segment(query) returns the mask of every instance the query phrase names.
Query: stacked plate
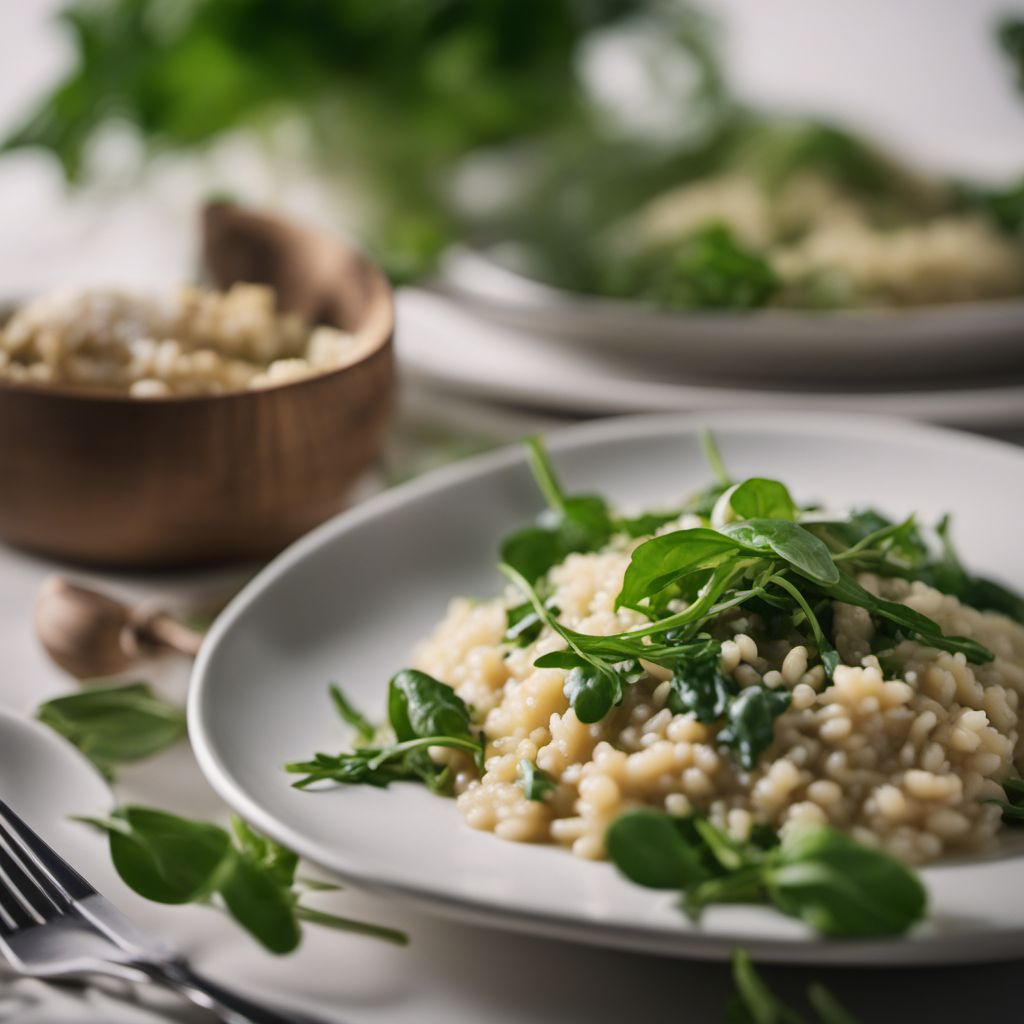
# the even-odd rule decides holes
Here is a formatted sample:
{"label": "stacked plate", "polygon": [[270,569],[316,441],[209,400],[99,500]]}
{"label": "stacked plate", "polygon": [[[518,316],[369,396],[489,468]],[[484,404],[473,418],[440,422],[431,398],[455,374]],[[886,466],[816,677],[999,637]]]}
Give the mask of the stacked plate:
{"label": "stacked plate", "polygon": [[408,375],[449,392],[517,406],[573,415],[716,409],[856,412],[900,416],[1008,436],[1024,436],[1024,301],[965,304],[900,311],[704,313],[661,312],[633,304],[571,294],[531,281],[503,268],[480,253],[464,250],[451,253],[433,288],[404,290],[398,297],[400,350]]}

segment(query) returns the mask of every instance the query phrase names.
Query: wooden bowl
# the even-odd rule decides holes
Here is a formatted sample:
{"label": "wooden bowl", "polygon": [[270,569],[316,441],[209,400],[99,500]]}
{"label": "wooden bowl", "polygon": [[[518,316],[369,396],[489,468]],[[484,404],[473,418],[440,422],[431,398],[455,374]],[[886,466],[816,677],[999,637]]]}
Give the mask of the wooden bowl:
{"label": "wooden bowl", "polygon": [[274,285],[281,306],[365,337],[370,351],[356,363],[324,374],[269,389],[210,396],[143,399],[0,381],[0,540],[59,558],[114,567],[165,567],[268,556],[340,509],[351,484],[379,453],[392,405],[395,380],[392,344],[394,308],[387,280],[367,258],[337,239],[271,216],[220,203],[204,210],[203,251],[209,281],[220,289],[240,280]]}

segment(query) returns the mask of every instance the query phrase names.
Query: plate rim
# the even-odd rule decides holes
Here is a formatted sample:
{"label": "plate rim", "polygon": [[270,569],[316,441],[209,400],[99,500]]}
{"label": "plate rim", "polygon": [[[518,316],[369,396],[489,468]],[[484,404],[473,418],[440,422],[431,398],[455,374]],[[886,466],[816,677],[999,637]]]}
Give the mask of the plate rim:
{"label": "plate rim", "polygon": [[[747,933],[683,931],[602,922],[594,929],[585,920],[553,911],[525,910],[382,878],[344,856],[324,857],[319,845],[263,808],[235,778],[217,750],[206,720],[206,695],[212,686],[208,665],[217,646],[264,588],[286,573],[328,541],[381,514],[461,482],[483,477],[527,459],[521,445],[514,444],[440,468],[379,494],[334,516],[291,544],[248,581],[218,617],[204,639],[191,673],[187,704],[188,734],[199,768],[213,789],[232,809],[264,833],[349,884],[375,894],[398,899],[419,910],[501,930],[532,933],[596,945],[705,960],[726,960],[738,944],[764,963],[888,965],[901,966],[1017,959],[1024,954],[1024,919],[1017,927],[999,927],[969,935],[946,934],[861,940],[826,940],[814,935],[791,938],[751,938]],[[652,414],[601,419],[548,432],[544,436],[552,453],[653,434],[694,432],[705,426],[713,430],[717,423],[738,429],[767,426],[801,433],[813,425],[815,433],[888,437],[891,430],[969,452],[982,450],[1011,458],[1024,468],[1024,450],[1010,442],[968,434],[958,430],[890,417],[797,412],[723,413]]]}

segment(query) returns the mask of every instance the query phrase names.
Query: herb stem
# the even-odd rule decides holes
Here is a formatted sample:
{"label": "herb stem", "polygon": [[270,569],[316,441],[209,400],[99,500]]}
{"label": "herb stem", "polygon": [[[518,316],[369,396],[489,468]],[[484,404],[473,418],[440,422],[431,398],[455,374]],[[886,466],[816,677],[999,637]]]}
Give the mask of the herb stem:
{"label": "herb stem", "polygon": [[338,916],[301,905],[297,905],[295,909],[296,916],[302,921],[379,939],[404,947],[409,944],[409,938],[407,934],[399,930],[377,925],[367,922]]}

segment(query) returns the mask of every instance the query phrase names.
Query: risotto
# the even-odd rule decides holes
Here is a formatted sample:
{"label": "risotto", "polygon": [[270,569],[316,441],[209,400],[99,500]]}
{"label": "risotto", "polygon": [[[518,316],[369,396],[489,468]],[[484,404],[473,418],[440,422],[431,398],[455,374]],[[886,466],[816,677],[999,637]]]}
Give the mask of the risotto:
{"label": "risotto", "polygon": [[[836,642],[843,660],[827,689],[823,666],[810,664],[807,647],[768,637],[759,618],[740,614],[721,624],[721,666],[742,688],[761,685],[789,690],[792,704],[776,719],[774,740],[753,772],[744,770],[716,744],[717,728],[667,708],[671,683],[655,665],[605,720],[585,726],[577,718],[564,694],[565,670],[532,667],[537,657],[565,643],[548,628],[529,647],[509,649],[505,636],[507,610],[517,596],[479,603],[456,599],[443,623],[417,653],[416,666],[449,683],[475,711],[488,743],[483,778],[468,769],[457,775],[458,805],[468,824],[510,840],[561,843],[583,857],[602,857],[606,828],[623,810],[653,804],[679,816],[698,809],[736,839],[746,840],[759,822],[784,830],[802,822],[829,823],[912,862],[929,861],[946,853],[987,849],[1000,826],[1000,808],[980,801],[1003,796],[1000,781],[1013,770],[1018,738],[1018,701],[1024,686],[1024,628],[1001,615],[978,612],[922,584],[864,576],[860,580],[869,590],[929,614],[946,632],[974,636],[998,655],[986,666],[970,666],[962,654],[948,654],[905,640],[882,663],[870,652],[874,625],[865,610],[839,604],[836,609]],[[599,634],[626,631],[645,620],[634,612],[613,609],[629,559],[629,547],[614,545],[603,553],[573,554],[552,571],[553,600],[566,624],[582,632]],[[547,801],[527,800],[516,773],[523,759],[534,761],[558,786]]]}
{"label": "risotto", "polygon": [[186,285],[172,295],[159,297],[114,290],[92,290],[43,295],[20,307],[0,329],[0,380],[123,392],[137,398],[209,394],[269,387],[337,369],[357,360],[363,352],[358,337],[325,325],[312,327],[297,315],[277,310],[275,290],[264,285],[236,284],[224,292]]}

